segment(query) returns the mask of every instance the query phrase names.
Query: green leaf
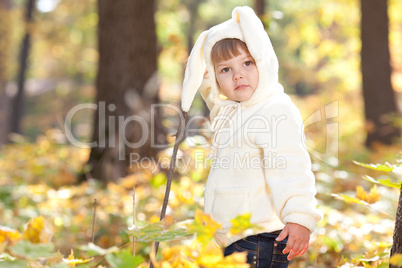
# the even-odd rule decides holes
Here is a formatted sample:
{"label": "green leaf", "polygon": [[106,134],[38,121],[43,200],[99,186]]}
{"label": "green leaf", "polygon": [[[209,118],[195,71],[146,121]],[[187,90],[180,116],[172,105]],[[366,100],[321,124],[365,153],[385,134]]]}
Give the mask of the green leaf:
{"label": "green leaf", "polygon": [[386,164],[387,165],[381,164],[369,164],[361,163],[356,161],[352,161],[357,165],[362,166],[367,168],[379,171],[390,172],[392,172],[394,168],[398,168],[394,165]]}
{"label": "green leaf", "polygon": [[341,252],[343,248],[343,245],[341,240],[333,238],[328,237],[330,236],[325,236],[322,241],[324,245],[325,245],[336,252]]}
{"label": "green leaf", "polygon": [[152,177],[151,181],[150,181],[152,186],[155,188],[159,188],[161,186],[166,184],[167,178],[165,174],[163,173],[160,173],[156,174],[156,175]]}
{"label": "green leaf", "polygon": [[16,258],[6,253],[2,253],[1,255],[0,253],[0,262],[5,261],[12,261],[16,260]]}
{"label": "green leaf", "polygon": [[379,256],[375,256],[371,258],[362,258],[358,260],[362,262],[364,262],[362,263],[369,264],[371,262],[378,261],[380,259]]}
{"label": "green leaf", "polygon": [[379,212],[385,215],[390,218],[392,218],[387,213],[372,206],[368,203],[362,200],[352,197],[348,196],[344,194],[332,194],[330,195],[340,200],[342,200],[348,203],[354,203],[363,205],[369,208]]}
{"label": "green leaf", "polygon": [[84,245],[79,247],[80,250],[85,251],[86,251],[88,256],[90,257],[93,256],[97,256],[101,255],[102,256],[119,251],[118,247],[115,246],[107,249],[104,249],[92,243],[87,244],[89,245]]}
{"label": "green leaf", "polygon": [[368,203],[364,201],[357,198],[351,197],[344,194],[330,194],[333,196],[338,199],[342,200],[348,203],[354,203],[366,205],[370,205]]}
{"label": "green leaf", "polygon": [[366,175],[364,175],[363,178],[370,182],[377,184],[379,184],[379,182],[370,176]]}
{"label": "green leaf", "polygon": [[378,181],[371,177],[367,175],[366,175],[362,177],[370,182],[377,184],[380,184],[388,187],[392,187],[395,188],[400,189],[401,185],[401,182],[397,183],[391,182],[389,178],[385,179],[382,179],[378,180]]}
{"label": "green leaf", "polygon": [[29,259],[35,259],[41,257],[49,257],[55,254],[54,249],[54,245],[49,243],[47,244],[34,244],[30,242],[25,240],[21,240],[14,246],[10,248],[10,251],[15,255],[16,255]]}
{"label": "green leaf", "polygon": [[397,183],[391,182],[389,178],[385,179],[381,179],[380,178],[379,183],[385,186],[391,187],[399,189],[401,188],[401,183]]}
{"label": "green leaf", "polygon": [[163,230],[164,224],[163,220],[158,222],[154,223],[148,225],[143,228],[138,228],[134,225],[133,228],[134,229],[126,231],[129,235],[133,236],[138,242],[165,241],[168,241],[176,239],[190,234],[183,229],[179,228],[171,230]]}
{"label": "green leaf", "polygon": [[385,262],[383,262],[376,267],[378,268],[389,268],[389,263]]}
{"label": "green leaf", "polygon": [[204,177],[203,174],[196,170],[191,172],[191,176],[189,177],[191,177],[193,181],[197,182],[201,181]]}
{"label": "green leaf", "polygon": [[0,261],[0,268],[28,268],[29,266],[26,261],[22,260],[16,260],[14,261]]}
{"label": "green leaf", "polygon": [[230,230],[230,233],[233,234],[240,234],[246,231],[246,230],[254,228],[256,230],[261,229],[261,227],[255,224],[250,223],[251,218],[251,214],[250,213],[246,213],[242,215],[239,215],[233,219],[231,220],[232,226]]}
{"label": "green leaf", "polygon": [[125,250],[115,254],[107,254],[105,258],[111,266],[111,267],[116,268],[132,268],[136,267],[141,264],[145,260],[140,256],[133,256],[132,253],[127,250]]}
{"label": "green leaf", "polygon": [[[70,268],[70,266],[68,264],[64,263],[59,263],[55,264],[49,267],[54,268]],[[82,268],[82,266],[79,267]]]}

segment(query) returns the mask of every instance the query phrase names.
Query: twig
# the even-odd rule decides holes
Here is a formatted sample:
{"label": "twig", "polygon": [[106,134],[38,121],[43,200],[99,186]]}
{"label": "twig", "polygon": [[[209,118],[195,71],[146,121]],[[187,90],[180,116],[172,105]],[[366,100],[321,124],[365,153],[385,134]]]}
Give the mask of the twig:
{"label": "twig", "polygon": [[[107,255],[104,255],[91,267],[94,268],[98,267],[98,264],[104,260],[106,256]],[[127,242],[129,243],[123,244],[123,245],[118,247],[119,250],[123,249],[123,248],[128,246],[132,243],[131,242]]]}
{"label": "twig", "polygon": [[[183,129],[185,124],[185,120],[187,116],[187,112],[182,112],[183,116],[181,118],[178,129],[177,133],[175,134],[176,138],[175,142],[171,159],[170,166],[168,173],[167,183],[166,187],[164,200],[162,208],[160,217],[160,221],[162,221],[165,217],[170,191],[172,180],[174,169],[175,169],[176,159],[177,154],[179,145],[183,139],[184,137],[183,133]],[[155,258],[156,258],[159,246],[159,242],[155,242]],[[153,268],[153,264],[151,260],[149,268]]]}
{"label": "twig", "polygon": [[[133,196],[132,194],[133,198],[133,224],[135,227],[136,222],[136,218],[135,205],[135,187],[133,187]],[[133,249],[132,253],[134,257],[135,255],[135,237],[132,237],[133,241]]]}
{"label": "twig", "polygon": [[97,200],[95,197],[94,202],[94,210],[93,214],[92,227],[92,238],[91,240],[93,244],[94,242],[94,234],[95,224],[96,212]]}

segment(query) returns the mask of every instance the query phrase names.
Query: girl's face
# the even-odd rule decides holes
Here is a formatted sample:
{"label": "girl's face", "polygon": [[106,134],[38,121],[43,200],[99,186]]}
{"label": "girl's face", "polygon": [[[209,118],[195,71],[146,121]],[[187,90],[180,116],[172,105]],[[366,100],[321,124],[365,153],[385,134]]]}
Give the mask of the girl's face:
{"label": "girl's face", "polygon": [[220,61],[215,64],[215,68],[216,78],[222,92],[225,96],[231,100],[240,102],[249,100],[254,93],[258,85],[259,81],[259,74],[253,58],[249,53],[240,48],[239,47],[240,54],[228,60]]}

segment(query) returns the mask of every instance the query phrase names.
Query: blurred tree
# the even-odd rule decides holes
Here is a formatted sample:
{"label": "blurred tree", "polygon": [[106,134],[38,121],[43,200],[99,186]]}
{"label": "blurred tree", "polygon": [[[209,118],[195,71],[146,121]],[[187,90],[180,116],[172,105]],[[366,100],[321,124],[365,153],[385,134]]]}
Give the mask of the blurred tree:
{"label": "blurred tree", "polygon": [[254,8],[256,13],[258,17],[262,18],[265,14],[265,0],[254,0]]}
{"label": "blurred tree", "polygon": [[370,146],[377,141],[386,144],[391,144],[400,137],[400,130],[392,122],[392,117],[398,113],[395,97],[391,82],[391,72],[389,46],[388,33],[389,35],[388,22],[388,5],[387,1],[381,0],[361,0],[361,38],[362,42],[361,57],[361,62],[363,85],[363,93],[365,105],[366,127],[367,135],[366,142],[366,146]]}
{"label": "blurred tree", "polygon": [[24,95],[25,75],[27,68],[28,59],[31,43],[31,32],[33,28],[33,14],[35,7],[35,0],[27,0],[26,4],[25,17],[25,33],[24,37],[22,41],[20,53],[19,57],[19,66],[17,86],[17,92],[12,101],[11,113],[10,124],[10,131],[14,133],[21,133],[21,123],[24,111]]}
{"label": "blurred tree", "polygon": [[7,141],[8,131],[9,127],[8,124],[9,115],[8,117],[9,102],[8,97],[5,91],[6,85],[9,79],[6,69],[8,65],[9,61],[10,41],[11,32],[10,27],[7,22],[9,21],[10,17],[10,12],[11,4],[10,0],[0,0],[0,148]]}
{"label": "blurred tree", "polygon": [[157,69],[157,43],[154,18],[155,10],[155,0],[123,0],[118,2],[103,0],[98,0],[99,23],[98,27],[99,63],[96,85],[98,90],[96,99],[97,109],[93,131],[93,140],[97,144],[91,151],[89,162],[92,177],[102,181],[114,181],[126,175],[130,164],[130,159],[138,159],[139,157],[152,156],[156,153],[156,149],[151,146],[151,137],[161,138],[160,128],[154,124],[160,122],[158,114],[151,110],[151,104],[158,103],[158,85],[156,73]]}
{"label": "blurred tree", "polygon": [[[394,233],[393,238],[393,244],[391,250],[391,254],[389,255],[393,256],[395,254],[402,254],[402,186],[401,189],[401,193],[400,191],[398,206],[396,216]],[[388,267],[392,268],[396,268],[399,266],[391,265]]]}
{"label": "blurred tree", "polygon": [[[188,9],[190,19],[189,21],[187,33],[187,48],[188,54],[189,56],[191,52],[194,45],[194,35],[197,31],[197,21],[199,17],[199,7],[201,3],[201,0],[189,0],[188,3],[185,3]],[[208,117],[209,113],[209,111],[205,102],[198,93],[196,97],[197,99],[198,97],[201,101],[203,106],[202,112],[203,110],[203,115],[204,117]],[[186,126],[190,119],[189,115],[185,120]],[[184,74],[184,69],[183,71],[183,76]]]}
{"label": "blurred tree", "polygon": [[199,5],[201,4],[201,0],[190,0],[188,4],[187,5],[189,13],[189,18],[190,16],[188,31],[187,42],[188,54],[190,54],[194,44],[193,38],[196,31],[196,22],[199,16],[198,11]]}

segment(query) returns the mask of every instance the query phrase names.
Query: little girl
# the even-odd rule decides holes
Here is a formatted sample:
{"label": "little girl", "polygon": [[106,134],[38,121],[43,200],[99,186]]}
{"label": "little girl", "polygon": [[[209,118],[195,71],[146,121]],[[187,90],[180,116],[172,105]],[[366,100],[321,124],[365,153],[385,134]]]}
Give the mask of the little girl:
{"label": "little girl", "polygon": [[[289,261],[295,256],[304,254],[308,248],[310,236],[322,215],[317,208],[315,181],[311,168],[311,162],[303,141],[303,123],[299,111],[284,92],[278,81],[278,61],[268,36],[261,22],[250,7],[236,7],[232,13],[232,19],[213,27],[200,35],[189,57],[183,84],[182,109],[187,113],[198,89],[209,108],[212,122],[211,128],[214,132],[212,148],[209,157],[213,159],[205,190],[205,212],[223,225],[215,240],[223,247],[225,255],[244,251],[248,253],[247,261],[253,267],[288,267]],[[262,227],[248,236],[227,236],[231,225],[230,220],[246,212],[251,213],[251,223]]]}

